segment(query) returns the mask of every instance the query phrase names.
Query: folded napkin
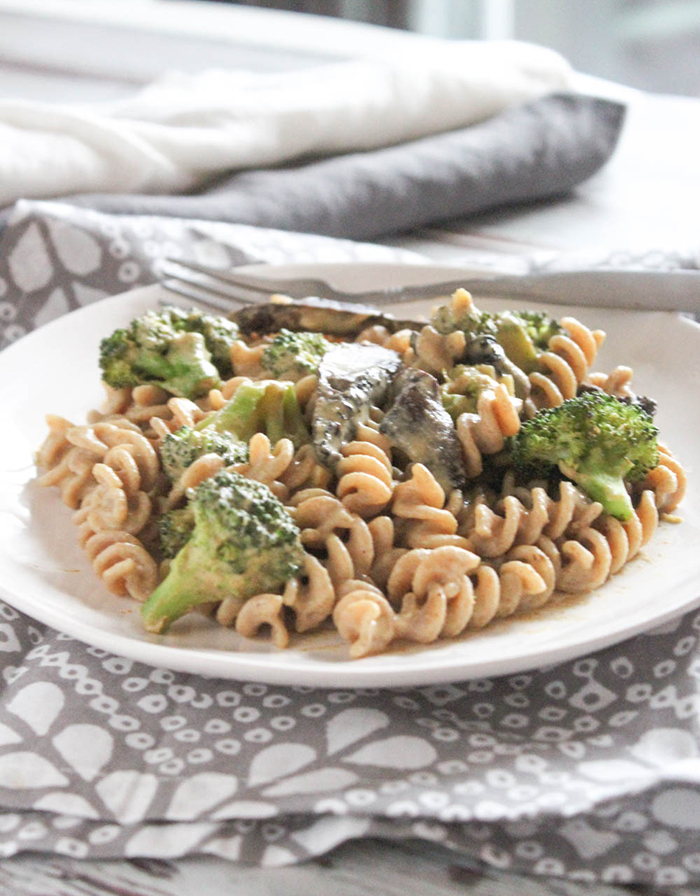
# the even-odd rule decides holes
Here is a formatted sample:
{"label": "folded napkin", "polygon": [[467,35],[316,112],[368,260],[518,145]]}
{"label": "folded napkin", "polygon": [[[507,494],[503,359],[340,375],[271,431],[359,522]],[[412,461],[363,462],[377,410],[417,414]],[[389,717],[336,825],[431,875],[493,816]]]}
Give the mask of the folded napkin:
{"label": "folded napkin", "polygon": [[0,102],[0,207],[21,198],[53,197],[80,192],[179,192],[192,189],[214,175],[237,169],[275,165],[300,157],[328,155],[392,145],[471,124],[531,98],[571,86],[571,71],[566,61],[552,50],[520,42],[449,42],[404,56],[361,60],[300,71],[268,74],[218,70],[168,76],[129,99],[101,104],[52,104],[20,100]]}
{"label": "folded napkin", "polygon": [[700,702],[697,691],[699,614],[695,612],[660,629],[583,659],[520,675],[412,689],[328,690],[215,680],[146,666],[86,645],[32,621],[0,602],[0,664],[4,685],[0,702],[0,857],[31,850],[82,858],[174,858],[202,853],[245,864],[280,866],[324,854],[341,842],[364,837],[432,841],[484,866],[591,883],[671,887],[700,884],[697,841],[700,824],[700,757],[695,728]]}
{"label": "folded napkin", "polygon": [[[196,854],[215,855],[240,863],[275,866],[319,856],[343,841],[369,836],[440,843],[479,865],[580,882],[668,887],[700,884],[700,749],[697,739],[700,613],[696,610],[655,630],[581,659],[517,675],[420,688],[347,690],[273,686],[212,679],[150,667],[80,643],[0,603],[0,857],[31,850],[79,858],[172,858]],[[218,263],[256,258],[272,261],[419,260],[414,256],[384,247],[226,224],[101,214],[52,203],[24,202],[0,238],[0,321],[7,341],[76,306],[151,279],[159,257],[177,252]]]}
{"label": "folded napkin", "polygon": [[563,195],[598,170],[613,153],[623,124],[624,106],[616,102],[582,95],[549,95],[510,109],[472,126],[376,150],[342,155],[300,165],[239,172],[192,196],[94,195],[67,198],[72,203],[112,213],[168,215],[232,222],[366,240],[470,215],[501,206]]}

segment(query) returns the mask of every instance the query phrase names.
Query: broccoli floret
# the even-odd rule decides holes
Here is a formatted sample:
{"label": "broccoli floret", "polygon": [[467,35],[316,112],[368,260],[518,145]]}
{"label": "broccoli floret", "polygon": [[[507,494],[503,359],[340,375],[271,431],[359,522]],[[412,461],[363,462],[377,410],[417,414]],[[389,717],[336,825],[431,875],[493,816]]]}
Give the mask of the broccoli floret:
{"label": "broccoli floret", "polygon": [[210,354],[212,361],[222,378],[230,377],[233,373],[230,355],[230,346],[239,338],[239,328],[236,323],[224,317],[207,313],[196,309],[184,310],[172,305],[166,309],[174,329],[183,332],[193,332],[200,333],[204,338],[206,347]]}
{"label": "broccoli floret", "polygon": [[539,355],[545,350],[551,337],[563,331],[558,321],[539,311],[507,311],[492,313],[478,310],[474,305],[459,306],[457,312],[451,303],[437,308],[431,319],[432,326],[443,335],[459,329],[472,340],[482,337],[492,338],[502,347],[508,359],[528,374],[536,369]]}
{"label": "broccoli floret", "polygon": [[[495,378],[495,371],[490,367],[493,376],[483,367],[458,365],[445,373],[445,380],[440,389],[441,399],[444,407],[455,421],[463,412],[476,413],[479,395],[486,389],[493,388],[498,382]],[[513,391],[513,381],[509,376],[506,380],[509,386],[509,391]]]}
{"label": "broccoli floret", "polygon": [[633,515],[633,507],[625,483],[642,479],[658,462],[657,430],[650,416],[638,406],[625,403],[603,392],[591,391],[566,401],[561,406],[541,411],[522,425],[514,443],[514,459],[517,466],[530,469],[537,475],[547,476],[552,467],[558,467],[561,473],[575,482],[592,500],[600,502],[608,513],[624,522]]}
{"label": "broccoli floret", "polygon": [[543,350],[547,348],[550,338],[562,332],[563,328],[558,321],[548,316],[545,312],[535,311],[519,311],[517,312],[505,312],[501,317],[505,318],[507,315],[519,323],[523,328],[536,348]]}
{"label": "broccoli floret", "polygon": [[445,335],[458,330],[462,331],[473,336],[484,335],[495,336],[496,329],[495,322],[495,315],[488,312],[480,311],[471,303],[456,310],[451,302],[437,308],[432,314],[430,321],[431,325],[441,334]]}
{"label": "broccoli floret", "polygon": [[264,432],[273,444],[286,437],[297,447],[310,441],[309,431],[300,409],[292,382],[269,380],[254,381],[246,379],[241,382],[231,399],[220,409],[195,425],[196,430],[211,430],[232,435],[246,443],[257,432]]}
{"label": "broccoli floret", "polygon": [[147,631],[162,633],[174,621],[200,604],[231,598],[242,603],[255,594],[279,589],[302,568],[304,554],[298,529],[289,513],[266,485],[231,472],[223,471],[192,489],[188,500],[195,520],[192,535],[173,560],[168,575],[142,606],[142,617]]}
{"label": "broccoli floret", "polygon": [[212,429],[197,430],[187,426],[183,426],[175,432],[166,436],[160,448],[160,457],[164,471],[171,481],[176,481],[185,470],[198,458],[206,454],[217,454],[224,458],[226,465],[246,462],[248,458],[248,448],[246,443],[236,441],[231,434],[218,432]]}
{"label": "broccoli floret", "polygon": [[522,312],[505,312],[495,315],[495,339],[500,344],[509,360],[528,374],[537,369],[539,356],[546,350],[551,337],[562,331],[561,324],[541,312],[524,311]]}
{"label": "broccoli floret", "polygon": [[221,377],[232,374],[228,348],[238,335],[238,328],[234,323],[196,310],[186,311],[173,306],[157,311],[150,311],[132,321],[128,328],[120,328],[101,341],[99,362],[103,380],[109,385],[116,388],[146,384],[155,384],[176,395],[191,398],[199,397],[221,383]]}
{"label": "broccoli floret", "polygon": [[218,371],[214,365],[202,334],[179,330],[174,327],[169,313],[151,311],[136,319],[125,329],[119,329],[101,341],[99,362],[104,382],[115,388],[145,384],[155,384],[178,396],[196,398],[221,383]]}
{"label": "broccoli floret", "polygon": [[264,351],[261,360],[262,367],[277,379],[296,381],[307,374],[316,373],[322,358],[332,345],[322,334],[313,332],[296,332],[285,329],[281,329]]}
{"label": "broccoli floret", "polygon": [[162,515],[158,521],[158,529],[161,551],[165,558],[173,558],[181,549],[191,537],[194,527],[194,513],[190,504],[184,507],[173,509]]}

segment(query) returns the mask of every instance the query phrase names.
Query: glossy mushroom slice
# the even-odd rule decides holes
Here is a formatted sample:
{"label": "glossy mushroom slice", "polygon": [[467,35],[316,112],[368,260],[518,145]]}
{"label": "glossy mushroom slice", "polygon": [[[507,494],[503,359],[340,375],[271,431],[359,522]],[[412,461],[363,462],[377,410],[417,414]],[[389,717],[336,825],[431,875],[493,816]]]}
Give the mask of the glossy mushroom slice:
{"label": "glossy mushroom slice", "polygon": [[358,423],[368,421],[372,407],[380,403],[388,390],[393,378],[402,366],[400,356],[395,352],[370,343],[339,343],[324,355],[318,370],[318,383],[312,423],[312,435],[317,456],[322,464],[334,469],[341,457],[340,449],[342,445],[354,440]]}
{"label": "glossy mushroom slice", "polygon": [[433,376],[419,369],[406,369],[395,379],[392,390],[396,395],[380,424],[380,431],[389,438],[393,446],[399,449],[413,462],[425,465],[433,474],[442,487],[447,491],[465,486],[465,474],[460,443],[451,417],[442,404],[438,382]]}
{"label": "glossy mushroom slice", "polygon": [[263,335],[281,330],[307,330],[345,338],[353,338],[366,328],[375,325],[382,325],[391,333],[401,329],[419,330],[426,321],[398,320],[391,315],[382,313],[375,308],[352,303],[345,303],[314,297],[284,301],[281,296],[279,301],[246,306],[231,314],[230,318],[238,324],[242,333]]}

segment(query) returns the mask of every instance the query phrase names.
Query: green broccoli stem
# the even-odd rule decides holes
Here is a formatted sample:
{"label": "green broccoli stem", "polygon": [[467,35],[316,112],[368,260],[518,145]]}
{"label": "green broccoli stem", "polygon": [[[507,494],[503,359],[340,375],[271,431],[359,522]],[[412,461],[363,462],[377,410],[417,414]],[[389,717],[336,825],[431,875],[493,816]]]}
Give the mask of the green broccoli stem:
{"label": "green broccoli stem", "polygon": [[309,434],[303,419],[292,382],[263,381],[242,382],[228,403],[213,415],[205,418],[194,427],[199,430],[211,428],[220,433],[229,433],[246,442],[257,432],[264,432],[273,444],[286,437],[291,439],[297,448],[309,441]]}
{"label": "green broccoli stem", "polygon": [[218,411],[212,416],[206,417],[195,425],[195,429],[201,430],[210,427],[220,433],[230,433],[245,441],[249,440],[258,430],[260,413],[259,408],[261,401],[265,394],[265,383],[244,382],[238,388],[231,399]]}
{"label": "green broccoli stem", "polygon": [[200,548],[195,537],[183,547],[172,562],[168,575],[152,593],[141,607],[142,620],[147,631],[158,634],[164,632],[174,621],[202,604],[223,600],[229,593],[222,589],[222,581],[227,581],[216,568],[212,568],[211,560]]}
{"label": "green broccoli stem", "polygon": [[600,503],[608,514],[623,522],[631,519],[634,514],[634,509],[631,499],[624,482],[624,473],[614,473],[602,472],[598,466],[588,470],[585,465],[574,469],[561,462],[559,466],[562,473],[579,485],[588,497]]}
{"label": "green broccoli stem", "polygon": [[287,437],[291,439],[296,448],[311,441],[307,426],[304,421],[294,388],[291,387],[286,389],[284,393],[282,410],[283,416],[285,433]]}
{"label": "green broccoli stem", "polygon": [[273,446],[282,439],[290,438],[296,448],[309,441],[309,435],[303,420],[294,389],[292,383],[279,384],[275,382],[268,382],[258,407],[259,416],[258,427],[264,431]]}

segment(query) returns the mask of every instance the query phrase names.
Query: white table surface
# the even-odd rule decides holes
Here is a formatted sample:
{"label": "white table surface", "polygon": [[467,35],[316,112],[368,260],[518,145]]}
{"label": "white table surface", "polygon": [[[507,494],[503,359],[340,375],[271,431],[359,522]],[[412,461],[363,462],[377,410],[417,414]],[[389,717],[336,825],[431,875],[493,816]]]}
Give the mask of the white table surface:
{"label": "white table surface", "polygon": [[[221,5],[158,0],[0,0],[0,98],[100,100],[127,94],[171,67],[193,70],[218,64],[265,69],[290,69],[354,55],[380,53],[387,45],[407,47],[424,38],[350,23]],[[387,244],[414,249],[437,263],[514,265],[523,254],[539,250],[577,252],[636,247],[640,252],[664,247],[700,255],[700,100],[642,94],[584,78],[581,83],[593,91],[622,96],[629,101],[628,123],[612,162],[566,199],[484,215],[478,219],[384,240]],[[239,893],[251,896],[394,893],[468,894],[472,896],[584,896],[628,896],[632,889],[529,879],[492,871],[483,876],[461,858],[429,844],[361,841],[344,845],[322,860],[279,869],[242,868],[210,857],[177,861],[81,862],[70,858],[24,855],[0,861],[0,894],[10,896],[196,896]],[[677,896],[700,892],[679,887]],[[633,890],[651,896],[651,890]]]}

